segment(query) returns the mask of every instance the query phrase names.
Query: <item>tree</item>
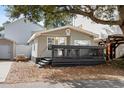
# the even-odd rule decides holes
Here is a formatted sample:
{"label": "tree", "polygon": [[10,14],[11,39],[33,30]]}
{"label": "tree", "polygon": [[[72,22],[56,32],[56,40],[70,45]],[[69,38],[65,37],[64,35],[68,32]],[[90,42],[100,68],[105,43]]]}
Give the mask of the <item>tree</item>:
{"label": "tree", "polygon": [[8,16],[11,18],[16,19],[14,18],[18,18],[22,15],[26,18],[30,20],[31,21],[37,22],[44,21],[44,24],[46,28],[53,28],[62,26],[67,25],[71,25],[72,23],[73,14],[67,13],[69,14],[65,13],[61,13],[57,14],[59,13],[53,13],[48,11],[54,11],[58,10],[56,8],[56,6],[26,6],[22,5],[24,6],[7,6],[6,9],[7,13],[8,11]]}
{"label": "tree", "polygon": [[111,6],[107,5],[102,6],[96,5],[97,6],[93,5],[59,5],[49,6],[40,5],[36,6],[7,6],[7,11],[10,15],[8,16],[11,18],[17,18],[21,15],[25,16],[27,18],[32,21],[32,20],[37,21],[37,22],[43,20],[44,18],[47,26],[47,22],[49,23],[60,18],[61,20],[65,20],[67,18],[72,16],[76,16],[76,14],[78,14],[86,17],[91,19],[92,20],[97,23],[103,24],[114,25],[119,25],[123,32],[124,34],[124,6],[118,5],[120,6],[112,5]]}
{"label": "tree", "polygon": [[0,26],[0,31],[4,30],[6,28],[4,28],[4,24],[8,24],[12,22],[9,21],[7,21],[2,24],[3,26]]}
{"label": "tree", "polygon": [[3,25],[6,24],[12,23],[9,21],[7,21],[3,23]]}
{"label": "tree", "polygon": [[0,26],[0,31],[4,30],[4,27]]}
{"label": "tree", "polygon": [[45,14],[44,17],[44,26],[47,28],[52,28],[59,27],[67,25],[71,25],[72,24],[72,20],[73,16],[65,14],[61,13],[63,14],[56,15],[58,14],[54,15],[51,13],[47,13],[49,14]]}
{"label": "tree", "polygon": [[4,29],[4,25],[11,23],[10,21],[9,21],[7,21],[2,24],[3,26]]}

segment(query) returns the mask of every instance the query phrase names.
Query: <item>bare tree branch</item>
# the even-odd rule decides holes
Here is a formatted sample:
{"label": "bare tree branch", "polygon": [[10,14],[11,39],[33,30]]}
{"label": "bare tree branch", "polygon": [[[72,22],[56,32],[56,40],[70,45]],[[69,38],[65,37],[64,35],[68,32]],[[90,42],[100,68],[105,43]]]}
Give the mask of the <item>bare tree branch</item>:
{"label": "bare tree branch", "polygon": [[[108,24],[108,25],[122,25],[124,19],[124,13],[120,13],[123,14],[123,16],[122,17],[120,17],[120,19],[119,20],[103,20],[103,19],[100,19],[94,15],[95,15],[94,12],[95,12],[95,10],[97,10],[99,8],[99,6],[96,6],[94,10],[93,8],[92,9],[90,5],[85,5],[85,7],[87,7],[89,9],[89,11],[86,11],[86,10],[83,11],[83,9],[80,8],[80,9],[75,9],[75,7],[72,6],[69,6],[69,9],[66,7],[65,6],[60,6],[60,7],[64,7],[64,10],[61,11],[57,11],[56,13],[68,12],[73,14],[78,14],[83,16],[89,17],[91,20],[99,24]],[[121,8],[121,11],[123,11],[124,9]],[[86,8],[84,8],[85,10]],[[123,18],[123,20],[122,19]],[[121,15],[120,15],[121,16]]]}
{"label": "bare tree branch", "polygon": [[120,20],[120,19],[115,21],[109,20],[105,20],[96,18],[94,14],[94,12],[87,13],[87,12],[75,10],[69,10],[70,14],[71,13],[77,14],[89,17],[90,19],[97,23],[105,24],[114,25],[121,25],[122,24],[122,20]]}

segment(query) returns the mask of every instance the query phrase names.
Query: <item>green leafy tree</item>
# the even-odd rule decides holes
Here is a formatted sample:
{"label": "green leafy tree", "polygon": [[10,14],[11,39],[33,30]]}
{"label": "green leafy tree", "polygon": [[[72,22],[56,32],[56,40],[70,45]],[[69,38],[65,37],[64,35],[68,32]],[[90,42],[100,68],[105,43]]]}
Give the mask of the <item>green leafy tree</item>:
{"label": "green leafy tree", "polygon": [[8,13],[10,18],[17,18],[21,15],[22,15],[29,19],[29,20],[38,22],[44,19],[45,25],[53,24],[54,22],[54,26],[57,22],[57,25],[63,20],[67,21],[68,17],[69,19],[73,16],[77,16],[75,15],[78,14],[86,17],[89,18],[95,22],[99,24],[117,25],[119,25],[123,32],[124,34],[124,6],[119,5],[119,6],[114,5],[108,6],[110,5],[101,5],[103,6],[95,5],[57,5],[51,6],[45,5],[41,5],[35,6],[31,5],[29,6],[7,6],[7,9],[6,9]]}
{"label": "green leafy tree", "polygon": [[[4,26],[0,26],[0,31],[4,30],[5,29]],[[12,23],[9,21],[7,21],[3,23],[3,25],[6,24]]]}
{"label": "green leafy tree", "polygon": [[9,21],[7,21],[2,24],[4,26],[6,24],[12,23]]}
{"label": "green leafy tree", "polygon": [[4,27],[0,26],[0,31],[4,30]]}
{"label": "green leafy tree", "polygon": [[6,9],[7,13],[8,11],[8,16],[13,19],[18,18],[22,15],[26,18],[30,20],[31,21],[37,22],[44,21],[44,24],[46,28],[53,28],[62,26],[67,25],[71,25],[72,23],[72,19],[74,15],[73,14],[65,13],[58,13],[60,14],[56,13],[53,13],[53,12],[58,10],[56,6],[26,6],[22,5],[24,6],[7,6]]}

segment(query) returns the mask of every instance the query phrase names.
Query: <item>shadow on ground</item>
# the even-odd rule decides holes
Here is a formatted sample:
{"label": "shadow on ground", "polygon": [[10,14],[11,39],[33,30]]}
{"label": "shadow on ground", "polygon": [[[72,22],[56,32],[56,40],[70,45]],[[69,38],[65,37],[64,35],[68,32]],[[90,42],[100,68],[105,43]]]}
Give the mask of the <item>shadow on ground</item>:
{"label": "shadow on ground", "polygon": [[[65,81],[61,82],[61,84],[65,85],[63,86],[65,87],[78,88],[123,88],[124,86],[124,81],[114,80],[83,80],[79,81]],[[54,84],[60,83],[60,82],[55,81],[54,83],[54,81],[49,83]]]}
{"label": "shadow on ground", "polygon": [[124,81],[110,80],[82,80],[78,81],[65,81],[61,82],[57,81],[47,82],[40,82],[24,83],[8,84],[0,84],[0,88],[123,88],[124,86]]}

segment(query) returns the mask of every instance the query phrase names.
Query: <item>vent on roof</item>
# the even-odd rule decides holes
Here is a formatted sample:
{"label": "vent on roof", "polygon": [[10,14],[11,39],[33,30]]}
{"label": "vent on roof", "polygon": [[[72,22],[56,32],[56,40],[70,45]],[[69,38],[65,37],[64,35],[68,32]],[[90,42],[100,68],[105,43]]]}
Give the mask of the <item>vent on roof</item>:
{"label": "vent on roof", "polygon": [[66,29],[65,31],[67,36],[71,36],[70,35],[71,30],[70,29]]}

